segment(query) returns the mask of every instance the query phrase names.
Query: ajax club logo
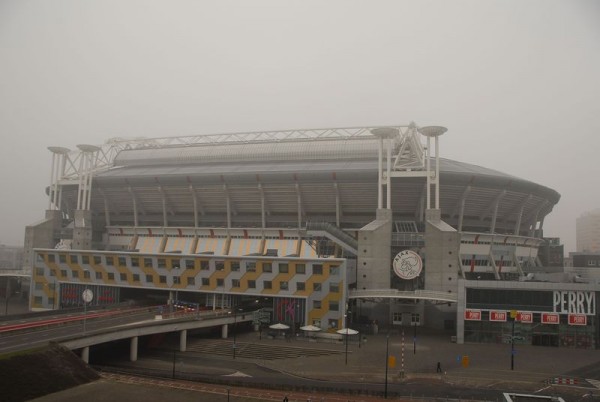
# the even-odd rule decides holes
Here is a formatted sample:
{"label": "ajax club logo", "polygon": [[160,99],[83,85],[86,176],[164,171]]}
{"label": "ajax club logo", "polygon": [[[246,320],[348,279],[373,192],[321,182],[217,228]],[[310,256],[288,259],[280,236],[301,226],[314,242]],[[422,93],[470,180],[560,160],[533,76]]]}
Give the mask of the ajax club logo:
{"label": "ajax club logo", "polygon": [[422,260],[420,256],[415,252],[410,250],[404,250],[397,254],[393,261],[393,268],[396,275],[403,279],[409,280],[415,278],[419,276],[422,270]]}

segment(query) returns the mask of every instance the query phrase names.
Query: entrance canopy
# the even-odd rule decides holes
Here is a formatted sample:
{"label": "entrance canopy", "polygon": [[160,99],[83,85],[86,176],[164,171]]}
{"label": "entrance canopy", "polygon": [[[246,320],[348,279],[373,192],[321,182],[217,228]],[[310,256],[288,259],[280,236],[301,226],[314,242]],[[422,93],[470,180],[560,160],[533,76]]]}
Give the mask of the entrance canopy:
{"label": "entrance canopy", "polygon": [[351,299],[395,299],[426,300],[434,302],[447,303],[457,303],[457,294],[447,293],[436,291],[421,290],[409,291],[400,291],[396,289],[372,289],[370,290],[354,290],[350,292],[349,297]]}

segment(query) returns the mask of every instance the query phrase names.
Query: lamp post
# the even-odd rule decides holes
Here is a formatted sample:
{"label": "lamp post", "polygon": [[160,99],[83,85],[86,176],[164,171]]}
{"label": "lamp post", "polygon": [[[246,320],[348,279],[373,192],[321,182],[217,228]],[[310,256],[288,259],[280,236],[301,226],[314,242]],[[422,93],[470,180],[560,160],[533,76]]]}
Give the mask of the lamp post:
{"label": "lamp post", "polygon": [[516,318],[514,316],[512,319],[512,324],[511,343],[511,370],[514,370],[514,360],[515,350],[514,346],[515,336],[515,322]]}
{"label": "lamp post", "polygon": [[416,348],[417,330],[417,323],[416,320],[413,324],[414,329],[413,342],[413,354],[416,354]]}
{"label": "lamp post", "polygon": [[8,303],[10,291],[10,277],[7,276],[6,279],[5,299],[5,315],[8,315]]}
{"label": "lamp post", "polygon": [[345,320],[345,365],[347,365],[348,347],[348,338],[349,334],[348,319],[351,312],[352,311],[347,310],[345,316],[344,314]]}
{"label": "lamp post", "polygon": [[385,379],[384,394],[384,398],[388,399],[387,398],[388,384],[388,375],[389,355],[389,332],[386,336],[386,345],[385,366]]}

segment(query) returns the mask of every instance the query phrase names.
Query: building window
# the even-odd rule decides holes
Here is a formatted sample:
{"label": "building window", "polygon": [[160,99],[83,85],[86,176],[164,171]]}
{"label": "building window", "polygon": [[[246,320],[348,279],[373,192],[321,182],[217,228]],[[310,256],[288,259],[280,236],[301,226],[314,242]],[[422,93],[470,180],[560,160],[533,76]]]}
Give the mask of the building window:
{"label": "building window", "polygon": [[108,276],[108,280],[114,281],[115,277],[115,274],[111,272],[110,272],[106,275]]}
{"label": "building window", "polygon": [[49,271],[49,275],[52,277],[55,277],[56,275],[56,270],[52,269]]}
{"label": "building window", "polygon": [[231,270],[232,272],[236,272],[240,271],[240,262],[238,261],[231,261],[230,266],[231,264]]}
{"label": "building window", "polygon": [[296,274],[305,274],[306,272],[306,265],[304,264],[296,264]]}
{"label": "building window", "polygon": [[323,273],[323,266],[320,264],[316,264],[312,266],[313,272],[313,274],[316,275],[322,275]]}
{"label": "building window", "polygon": [[161,284],[165,284],[167,283],[167,279],[166,275],[160,275],[159,277],[159,281]]}
{"label": "building window", "polygon": [[96,271],[95,276],[97,280],[101,280],[103,279],[103,275],[102,272],[97,272]]}
{"label": "building window", "polygon": [[246,262],[246,272],[256,272],[256,262]]}
{"label": "building window", "polygon": [[75,278],[79,278],[79,271],[75,270],[70,273],[72,273],[72,277]]}
{"label": "building window", "polygon": [[266,289],[272,289],[272,282],[270,281],[264,281],[263,284],[263,288]]}
{"label": "building window", "polygon": [[393,315],[393,324],[402,325],[402,313],[400,312],[394,312]]}
{"label": "building window", "polygon": [[120,266],[127,266],[127,264],[126,257],[118,257],[118,262]]}
{"label": "building window", "polygon": [[411,316],[411,325],[420,325],[420,315],[418,314],[412,313]]}
{"label": "building window", "polygon": [[84,278],[86,279],[90,279],[91,277],[90,271],[86,270],[84,272]]}
{"label": "building window", "polygon": [[215,268],[217,271],[221,271],[224,270],[225,266],[225,262],[221,260],[217,260],[219,261],[215,261]]}
{"label": "building window", "polygon": [[208,278],[202,278],[201,282],[202,284],[202,286],[209,286],[210,284],[210,279]]}
{"label": "building window", "polygon": [[43,300],[41,296],[35,296],[34,299],[34,304],[39,305],[41,305],[43,302]]}
{"label": "building window", "polygon": [[114,264],[114,260],[112,256],[107,256],[105,257],[106,265],[111,266],[115,265]]}
{"label": "building window", "polygon": [[77,264],[78,262],[78,256],[76,255],[70,255],[70,262],[73,264]]}
{"label": "building window", "polygon": [[296,290],[299,291],[305,291],[305,283],[303,282],[297,282],[296,285]]}
{"label": "building window", "polygon": [[285,290],[285,291],[289,290],[288,286],[288,282],[286,281],[281,281],[280,284],[280,290]]}
{"label": "building window", "polygon": [[139,258],[135,257],[132,257],[131,260],[131,266],[134,267],[139,267]]}
{"label": "building window", "polygon": [[272,271],[272,263],[263,263],[262,266],[263,272],[266,273],[271,273]]}
{"label": "building window", "polygon": [[178,276],[174,276],[173,279],[173,284],[181,284],[181,278]]}
{"label": "building window", "polygon": [[337,283],[330,283],[329,286],[329,291],[333,293],[339,293],[339,284]]}
{"label": "building window", "polygon": [[190,285],[195,285],[195,278],[193,277],[188,277],[187,279],[187,283],[188,287]]}
{"label": "building window", "polygon": [[279,263],[278,268],[279,266],[279,273],[288,273],[289,271],[289,265],[286,263]]}
{"label": "building window", "polygon": [[332,311],[339,311],[339,302],[337,301],[329,301],[329,310]]}
{"label": "building window", "polygon": [[43,276],[44,274],[44,268],[38,268],[40,267],[36,268],[35,273],[36,271],[36,276]]}
{"label": "building window", "polygon": [[318,292],[319,292],[322,290],[322,286],[321,283],[313,283],[313,291]]}
{"label": "building window", "polygon": [[321,301],[319,300],[314,300],[313,303],[313,309],[321,309]]}
{"label": "building window", "polygon": [[147,274],[146,277],[146,282],[148,283],[152,283],[154,279],[153,280],[153,275],[149,274]]}
{"label": "building window", "polygon": [[66,263],[66,255],[62,254],[60,254],[59,257],[59,263],[63,264]]}
{"label": "building window", "polygon": [[330,275],[333,276],[338,276],[340,271],[340,267],[336,265],[337,266],[330,266]]}
{"label": "building window", "polygon": [[133,274],[133,282],[139,282],[140,280],[140,275],[138,274]]}
{"label": "building window", "polygon": [[200,269],[203,270],[209,270],[209,261],[203,260],[201,260],[200,263]]}
{"label": "building window", "polygon": [[254,280],[248,280],[248,288],[255,289],[256,287],[256,281]]}
{"label": "building window", "polygon": [[99,265],[102,263],[102,260],[100,256],[93,256],[93,260],[94,264]]}
{"label": "building window", "polygon": [[217,286],[220,287],[224,287],[224,279],[222,278],[217,278]]}
{"label": "building window", "polygon": [[164,258],[161,258],[157,259],[157,267],[160,269],[165,269],[166,267],[166,260]]}
{"label": "building window", "polygon": [[120,280],[123,281],[127,281],[127,274],[125,273],[120,273]]}
{"label": "building window", "polygon": [[144,267],[149,268],[153,266],[153,263],[152,258],[144,258]]}
{"label": "building window", "polygon": [[596,264],[597,263],[593,260],[588,260],[588,266],[595,266]]}
{"label": "building window", "polygon": [[61,270],[61,276],[62,278],[66,278],[67,276],[67,270]]}
{"label": "building window", "polygon": [[240,280],[238,279],[232,279],[232,287],[235,288],[239,288],[240,286]]}
{"label": "building window", "polygon": [[185,260],[185,265],[186,269],[192,270],[196,267],[195,266],[194,260]]}
{"label": "building window", "polygon": [[82,264],[89,264],[89,256],[85,255],[83,255],[82,258]]}

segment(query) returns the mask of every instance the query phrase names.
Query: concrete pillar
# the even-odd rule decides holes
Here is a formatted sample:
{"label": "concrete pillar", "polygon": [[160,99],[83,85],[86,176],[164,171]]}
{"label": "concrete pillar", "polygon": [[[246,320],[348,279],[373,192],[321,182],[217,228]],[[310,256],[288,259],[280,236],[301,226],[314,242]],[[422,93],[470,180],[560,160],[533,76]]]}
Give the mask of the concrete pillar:
{"label": "concrete pillar", "polygon": [[228,326],[229,325],[225,324],[222,326],[221,335],[222,339],[227,339],[228,335]]}
{"label": "concrete pillar", "polygon": [[84,347],[81,352],[81,358],[87,365],[89,362],[89,346],[85,347]]}
{"label": "concrete pillar", "polygon": [[138,353],[138,338],[137,336],[131,338],[130,347],[130,361],[135,362],[133,361],[137,361]]}
{"label": "concrete pillar", "polygon": [[183,330],[181,331],[180,332],[180,352],[184,352],[186,351],[187,343],[187,330]]}

